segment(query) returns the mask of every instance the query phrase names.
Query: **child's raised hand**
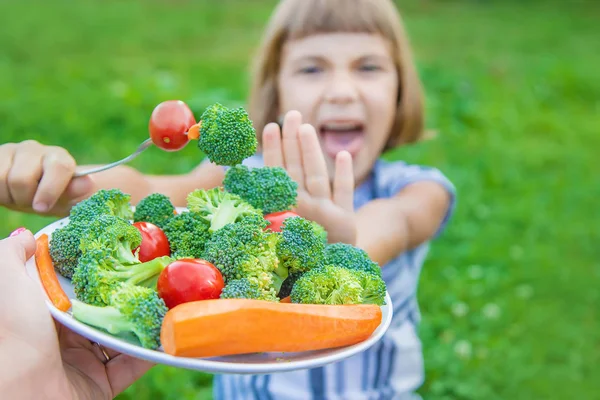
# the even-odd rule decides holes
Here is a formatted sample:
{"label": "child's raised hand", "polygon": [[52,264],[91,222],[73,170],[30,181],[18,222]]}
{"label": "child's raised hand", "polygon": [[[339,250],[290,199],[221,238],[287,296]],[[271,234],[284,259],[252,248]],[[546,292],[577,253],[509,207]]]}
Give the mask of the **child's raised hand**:
{"label": "child's raised hand", "polygon": [[263,154],[265,166],[280,166],[285,168],[289,174],[298,184],[298,205],[295,211],[303,217],[319,223],[328,231],[329,242],[340,242],[355,244],[356,238],[356,224],[354,210],[354,179],[351,154],[341,151],[336,158],[334,179],[332,185],[324,156],[314,127],[308,124],[303,124],[301,114],[295,111],[290,111],[285,116],[281,133],[278,125],[273,123],[266,126],[263,132]]}
{"label": "child's raised hand", "polygon": [[28,140],[20,143],[7,143],[0,146],[0,205],[18,211],[64,216],[75,202],[87,196],[93,192],[94,188],[93,182],[89,176],[80,177],[73,179],[76,164],[72,156],[62,148],[54,146],[46,146],[32,140]]}

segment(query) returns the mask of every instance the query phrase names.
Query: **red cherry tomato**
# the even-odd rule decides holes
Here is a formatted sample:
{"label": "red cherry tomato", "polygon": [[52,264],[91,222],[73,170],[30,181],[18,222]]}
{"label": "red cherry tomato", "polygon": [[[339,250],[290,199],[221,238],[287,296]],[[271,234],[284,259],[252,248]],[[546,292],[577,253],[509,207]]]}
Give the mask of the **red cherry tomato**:
{"label": "red cherry tomato", "polygon": [[169,100],[163,102],[156,106],[151,115],[149,123],[149,129],[150,137],[156,146],[166,151],[176,151],[185,147],[189,141],[187,133],[188,129],[196,123],[193,113],[183,101],[177,100]]}
{"label": "red cherry tomato", "polygon": [[299,215],[291,211],[281,211],[283,212],[278,212],[265,215],[264,218],[271,223],[265,230],[270,230],[274,232],[280,232],[284,220],[290,217],[295,217]]}
{"label": "red cherry tomato", "polygon": [[158,257],[166,256],[170,256],[170,245],[166,236],[162,230],[156,225],[146,222],[137,222],[133,224],[140,232],[142,236],[142,241],[140,246],[138,247],[139,251],[139,259],[143,262],[149,261]]}
{"label": "red cherry tomato", "polygon": [[221,273],[214,265],[204,260],[198,259],[181,259],[173,262],[164,269],[159,276],[157,284],[157,290],[160,297],[162,298],[169,309],[183,303],[201,300],[216,299],[220,297],[224,285],[224,281]]}

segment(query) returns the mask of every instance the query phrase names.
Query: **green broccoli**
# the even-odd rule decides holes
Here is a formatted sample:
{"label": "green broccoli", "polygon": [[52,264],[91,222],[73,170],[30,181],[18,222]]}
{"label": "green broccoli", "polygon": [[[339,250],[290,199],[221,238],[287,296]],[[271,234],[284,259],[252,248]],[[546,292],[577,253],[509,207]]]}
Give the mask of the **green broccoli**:
{"label": "green broccoli", "polygon": [[267,214],[289,210],[297,205],[297,192],[298,184],[292,180],[285,169],[281,167],[261,167],[251,169],[244,165],[237,165],[230,168],[226,173],[223,183],[225,190],[239,196],[254,207],[258,209],[262,210],[263,214]]}
{"label": "green broccoli", "polygon": [[256,151],[258,144],[256,132],[250,119],[246,111],[242,108],[228,108],[219,103],[207,107],[201,117],[201,121],[200,136],[198,140],[198,146],[207,156],[210,161],[218,165],[227,166],[233,166],[239,164],[245,159],[253,155]]}
{"label": "green broccoli", "polygon": [[88,198],[81,201],[71,208],[70,215],[70,220],[84,223],[88,223],[101,215],[113,215],[128,220],[133,219],[133,213],[130,202],[131,196],[118,189],[103,189],[98,191]]}
{"label": "green broccoli", "polygon": [[118,262],[126,265],[139,263],[139,259],[133,251],[140,246],[142,240],[142,236],[139,230],[127,221],[121,218],[110,215],[101,215],[90,223],[81,240],[80,244],[80,248],[83,253],[90,249],[102,249],[108,251]]}
{"label": "green broccoli", "polygon": [[121,283],[126,283],[155,289],[159,274],[174,260],[167,256],[159,257],[143,263],[139,262],[131,265],[123,265],[110,254],[110,250],[103,250],[98,248],[85,251],[79,261],[72,278],[73,289],[77,299],[92,305],[107,305],[112,291]]}
{"label": "green broccoli", "polygon": [[222,274],[226,285],[233,280],[244,278],[258,286],[264,293],[265,297],[275,298],[283,280],[278,278],[274,271],[278,265],[278,259],[276,253],[276,245],[279,239],[277,233],[263,231],[267,223],[261,216],[251,215],[236,223],[228,224],[214,233],[206,243],[204,255],[204,259],[215,265]]}
{"label": "green broccoli", "polygon": [[340,266],[327,264],[304,273],[294,284],[290,295],[292,303],[337,305],[348,304],[372,304],[385,305],[386,285],[382,278],[373,274],[362,271],[348,269]]}
{"label": "green broccoli", "polygon": [[172,257],[177,258],[202,258],[206,241],[210,236],[209,228],[210,226],[208,222],[197,214],[193,212],[183,212],[170,218],[164,225],[163,230],[169,241]]}
{"label": "green broccoli", "polygon": [[221,299],[250,299],[272,301],[277,301],[279,300],[272,291],[264,291],[257,283],[246,278],[242,278],[240,279],[236,279],[229,281],[225,287],[224,287],[220,296]]}
{"label": "green broccoli", "polygon": [[325,263],[332,264],[355,270],[359,270],[374,274],[378,276],[382,275],[380,266],[371,259],[366,251],[357,247],[344,243],[333,243],[325,247]]}
{"label": "green broccoli", "polygon": [[140,200],[135,209],[133,216],[134,222],[149,222],[163,229],[164,224],[174,215],[175,209],[169,198],[165,195],[160,193],[153,193]]}
{"label": "green broccoli", "polygon": [[49,252],[53,262],[55,270],[62,276],[70,280],[81,256],[80,243],[82,237],[87,227],[87,225],[71,221],[69,223],[53,231],[49,243]]}
{"label": "green broccoli", "polygon": [[369,304],[384,305],[386,304],[385,300],[387,289],[385,282],[381,277],[375,274],[359,270],[351,270],[359,281],[363,289],[362,298],[362,304]]}
{"label": "green broccoli", "polygon": [[310,270],[302,275],[294,284],[290,295],[292,303],[336,305],[351,304],[358,304],[362,303],[363,288],[358,278],[349,270],[344,268],[331,265],[325,265]]}
{"label": "green broccoli", "polygon": [[314,231],[315,235],[321,238],[321,241],[325,244],[323,245],[327,246],[328,240],[328,234],[324,227],[318,223],[314,221],[311,221]]}
{"label": "green broccoli", "polygon": [[187,195],[187,201],[188,209],[203,218],[211,224],[209,230],[211,233],[217,231],[229,223],[238,222],[241,218],[251,215],[258,215],[262,217],[262,212],[256,209],[236,195],[225,191],[218,187],[210,189],[197,189]]}
{"label": "green broccoli", "polygon": [[315,224],[311,221],[298,216],[285,219],[281,228],[281,239],[277,244],[277,252],[280,264],[275,273],[284,281],[290,274],[302,273],[323,265],[325,244]]}
{"label": "green broccoli", "polygon": [[88,325],[102,329],[114,335],[129,336],[134,335],[144,348],[155,349],[160,348],[160,333],[163,320],[168,309],[163,301],[154,290],[137,286],[122,284],[110,296],[109,306],[99,306],[87,304],[76,299],[72,299],[72,309],[74,318]]}

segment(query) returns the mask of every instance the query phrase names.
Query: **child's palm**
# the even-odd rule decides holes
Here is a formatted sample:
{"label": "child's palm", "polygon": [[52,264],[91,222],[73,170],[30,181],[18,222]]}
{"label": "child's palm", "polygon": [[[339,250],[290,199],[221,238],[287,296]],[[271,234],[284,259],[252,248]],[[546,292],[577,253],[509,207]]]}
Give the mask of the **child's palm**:
{"label": "child's palm", "polygon": [[263,150],[265,165],[270,166],[282,166],[298,184],[298,205],[295,211],[303,217],[320,223],[327,230],[330,242],[341,242],[354,244],[356,239],[356,225],[353,207],[354,179],[351,156],[346,152],[339,153],[336,160],[336,171],[332,188],[323,154],[321,150],[316,132],[312,126],[302,123],[300,114],[296,112],[290,112],[285,117],[282,135],[277,125],[271,124],[266,127],[263,133]]}

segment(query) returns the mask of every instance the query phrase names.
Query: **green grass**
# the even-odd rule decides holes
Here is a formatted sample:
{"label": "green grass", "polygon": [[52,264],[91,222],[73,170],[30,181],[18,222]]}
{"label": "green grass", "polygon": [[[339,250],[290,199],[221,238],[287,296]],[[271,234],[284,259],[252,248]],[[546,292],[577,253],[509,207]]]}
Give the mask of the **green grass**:
{"label": "green grass", "polygon": [[[600,214],[598,210],[600,163],[600,81],[598,77],[600,30],[596,27],[600,7],[591,2],[560,2],[420,1],[401,2],[428,95],[428,126],[439,131],[438,139],[390,153],[387,157],[438,166],[456,183],[460,196],[459,207],[446,234],[434,244],[420,281],[419,296],[423,314],[421,330],[426,360],[427,380],[421,391],[426,399],[542,399],[591,398],[600,370],[600,316],[598,312],[600,273]],[[274,1],[144,1],[24,1],[0,3],[0,122],[2,142],[32,138],[67,148],[80,163],[107,162],[127,155],[147,136],[147,118],[155,104],[167,98],[183,98],[197,112],[212,102],[243,103],[246,92],[248,62]],[[210,399],[210,375],[158,366],[118,398],[122,399]],[[202,157],[193,145],[175,156],[151,149],[132,164],[146,173],[178,173],[190,170]],[[37,230],[53,219],[0,210],[2,236],[20,225]]]}

